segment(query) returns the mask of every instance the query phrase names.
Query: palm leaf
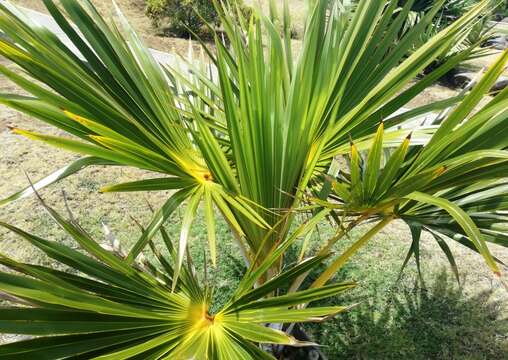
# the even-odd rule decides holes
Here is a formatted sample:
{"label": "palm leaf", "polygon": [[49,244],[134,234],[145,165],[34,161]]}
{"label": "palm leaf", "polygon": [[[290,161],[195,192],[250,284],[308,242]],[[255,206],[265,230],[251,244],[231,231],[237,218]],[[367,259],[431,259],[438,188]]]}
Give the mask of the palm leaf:
{"label": "palm leaf", "polygon": [[[238,21],[235,8],[221,2],[215,4],[223,25],[227,47],[217,33],[214,49],[204,49],[213,64],[193,60],[164,68],[157,63],[115,5],[115,21],[105,21],[89,0],[43,0],[48,11],[72,44],[72,50],[46,28],[33,23],[23,12],[8,2],[0,4],[0,28],[7,36],[0,41],[0,53],[22,69],[22,73],[0,68],[4,74],[28,93],[26,97],[0,93],[1,102],[59,128],[78,138],[55,137],[18,130],[22,134],[68,150],[100,158],[107,164],[133,166],[162,174],[168,181],[151,180],[110,186],[105,191],[134,191],[207,187],[200,199],[209,211],[213,205],[223,214],[241,244],[254,254],[261,250],[266,257],[272,246],[287,237],[295,216],[285,216],[287,210],[298,207],[305,192],[352,139],[368,144],[380,121],[387,120],[411,100],[467,56],[467,51],[452,57],[440,67],[414,84],[409,84],[424,68],[470,31],[478,17],[489,11],[489,0],[481,1],[455,23],[435,35],[417,51],[413,51],[422,30],[428,25],[443,3],[439,1],[413,29],[404,32],[403,27],[411,7],[411,0],[400,10],[396,0],[376,1],[362,0],[356,7],[345,7],[335,0],[315,1],[308,17],[301,53],[295,58],[291,51],[290,24],[287,5],[281,21],[274,5],[269,17],[256,8],[251,19]],[[172,212],[166,209],[157,213],[129,257],[133,260]],[[367,173],[366,189],[356,189],[368,198],[372,195],[380,144],[378,139]],[[424,107],[392,121],[384,121],[387,131],[413,115],[449,106],[460,99]],[[213,222],[207,218],[210,246],[214,249]],[[191,198],[192,192],[179,193],[179,205]],[[402,142],[407,133],[393,133],[392,142]],[[2,203],[15,200],[19,196],[12,196]],[[276,233],[269,229],[278,224]],[[271,233],[268,243],[262,240]],[[386,139],[384,147],[392,143]]]}
{"label": "palm leaf", "polygon": [[[0,224],[42,250],[53,259],[70,266],[75,270],[75,274],[70,274],[47,267],[21,263],[4,256],[0,256],[0,263],[16,273],[0,272],[0,290],[22,300],[25,307],[0,307],[0,332],[5,333],[33,335],[38,337],[0,346],[0,357],[34,357],[48,359],[67,357],[106,358],[125,359],[139,356],[144,358],[179,357],[230,359],[233,353],[243,359],[271,358],[255,344],[262,343],[296,346],[304,346],[312,344],[299,341],[282,331],[264,326],[266,322],[286,323],[322,320],[346,310],[341,306],[309,308],[303,311],[294,308],[294,306],[331,297],[354,286],[354,284],[334,284],[318,289],[309,289],[286,295],[265,298],[271,291],[276,291],[303,272],[318,267],[326,257],[320,257],[285,271],[272,281],[258,288],[242,287],[244,294],[241,298],[231,300],[229,305],[210,315],[211,299],[206,286],[202,287],[193,272],[182,266],[178,279],[175,267],[179,260],[176,254],[173,260],[156,255],[164,266],[158,269],[148,262],[138,262],[133,266],[105,250],[77,225],[65,220],[51,208],[44,204],[50,214],[78,244],[83,253],[52,241],[44,240],[5,223]],[[249,284],[256,282],[249,273]]]}

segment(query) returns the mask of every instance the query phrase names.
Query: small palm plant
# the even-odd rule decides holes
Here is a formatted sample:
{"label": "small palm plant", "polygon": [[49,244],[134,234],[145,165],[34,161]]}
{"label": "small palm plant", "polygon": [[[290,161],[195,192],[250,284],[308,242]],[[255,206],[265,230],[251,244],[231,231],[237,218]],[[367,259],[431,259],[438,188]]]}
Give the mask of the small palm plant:
{"label": "small palm plant", "polygon": [[314,203],[334,210],[339,228],[338,233],[325,249],[329,250],[331,245],[345,235],[346,222],[350,222],[347,228],[365,221],[380,220],[378,224],[347,251],[339,256],[318,283],[330,278],[346,261],[378,231],[395,219],[400,219],[407,223],[413,235],[413,241],[404,265],[414,253],[419,268],[419,242],[422,229],[431,233],[449,260],[458,279],[458,274],[454,258],[443,237],[453,239],[483,255],[487,263],[496,274],[500,275],[500,271],[489,251],[485,241],[507,246],[508,205],[506,201],[507,177],[506,169],[508,156],[506,138],[495,136],[499,129],[508,127],[507,99],[495,98],[471,117],[466,118],[481,98],[479,94],[492,86],[492,79],[496,79],[495,72],[502,71],[508,60],[508,52],[506,52],[462,103],[447,116],[437,118],[440,127],[425,146],[410,148],[410,135],[405,139],[400,146],[383,154],[384,125],[380,125],[376,136],[364,161],[356,145],[351,142],[350,160],[347,169],[339,171],[336,178],[327,177],[329,192],[326,197],[332,201],[327,203],[318,198],[314,199]]}
{"label": "small palm plant", "polygon": [[[132,351],[154,351],[152,358],[202,356],[229,358],[262,356],[252,343],[295,344],[286,335],[257,327],[254,335],[244,321],[281,324],[324,317],[343,309],[305,309],[310,301],[339,292],[350,285],[326,285],[355,251],[395,218],[403,219],[415,230],[410,254],[417,253],[420,228],[434,233],[444,251],[449,254],[442,236],[452,237],[480,252],[496,275],[500,270],[484,241],[505,243],[506,200],[492,201],[505,187],[508,162],[506,137],[498,135],[507,125],[508,89],[477,111],[477,106],[507,63],[506,52],[474,89],[449,99],[407,110],[403,107],[473,52],[474,45],[450,57],[435,70],[414,81],[416,76],[470,32],[471,28],[494,8],[492,1],[482,0],[456,21],[414,51],[422,32],[430,23],[445,1],[439,1],[411,30],[403,30],[413,2],[360,0],[353,8],[338,0],[315,0],[308,19],[300,53],[293,52],[288,4],[281,18],[273,5],[269,16],[256,9],[248,20],[233,15],[240,10],[226,2],[215,2],[225,35],[216,34],[213,48],[204,43],[202,62],[190,57],[185,65],[163,66],[156,62],[116,7],[114,20],[104,21],[89,0],[44,0],[47,9],[74,46],[70,47],[45,28],[35,25],[14,5],[0,3],[0,28],[7,37],[0,40],[0,53],[23,69],[21,73],[0,65],[0,71],[31,95],[0,94],[1,102],[67,132],[71,137],[52,136],[14,128],[18,134],[87,156],[0,202],[9,203],[91,165],[134,166],[162,176],[102,188],[103,192],[175,190],[125,256],[116,257],[97,248],[73,225],[63,226],[109,269],[121,275],[122,293],[137,287],[124,276],[141,277],[158,289],[148,289],[166,299],[154,298],[141,308],[151,313],[165,312],[179,296],[193,315],[165,323],[161,332],[145,334],[146,342],[137,337],[106,351]],[[204,208],[212,263],[216,262],[215,212],[225,218],[250,270],[240,284],[233,300],[215,315],[207,313],[208,292],[199,288],[185,259],[190,230],[200,203]],[[172,267],[161,261],[164,272],[151,265],[136,270],[140,256],[175,209],[185,206],[179,241],[171,252]],[[337,234],[322,245],[317,254],[309,258],[305,247],[296,265],[285,272],[285,253],[298,237],[306,238],[325,217],[332,217],[338,226]],[[305,279],[312,269],[329,257],[333,244],[357,225],[379,220],[351,249],[331,260],[308,288]],[[67,291],[101,293],[97,287],[88,290],[78,280],[67,286],[65,275],[37,267],[31,274],[47,284],[54,282]],[[269,315],[282,306],[288,316],[255,318],[244,315],[258,306]],[[442,113],[433,124],[414,125],[415,117],[436,111]],[[4,284],[0,288],[24,299],[33,290]],[[99,310],[49,302],[56,311],[64,307],[87,312]],[[220,338],[234,346],[236,353],[225,353],[227,346],[214,342]],[[311,219],[299,225],[299,212],[311,211]],[[86,274],[80,262],[72,266]],[[345,158],[351,166],[339,168]],[[68,224],[51,211],[59,223]],[[44,340],[58,345],[58,338]],[[128,308],[130,297],[121,302]],[[149,350],[141,344],[155,344]]]}
{"label": "small palm plant", "polygon": [[[131,266],[116,254],[106,250],[74,221],[67,221],[50,207],[42,203],[52,217],[80,247],[82,251],[35,236],[13,226],[0,222],[0,225],[15,233],[57,262],[69,266],[74,270],[73,274],[47,267],[21,263],[1,255],[0,264],[14,272],[0,271],[0,289],[9,295],[10,302],[19,302],[20,307],[4,307],[0,309],[0,332],[38,336],[32,339],[0,346],[0,358],[26,358],[49,359],[77,358],[112,359],[164,359],[273,359],[270,355],[259,348],[257,343],[297,346],[306,346],[311,344],[299,341],[283,332],[262,324],[319,321],[345,311],[346,307],[336,306],[296,309],[298,305],[334,296],[353,287],[353,283],[343,283],[266,298],[271,293],[322,263],[326,256],[314,257],[285,270],[261,286],[252,287],[264,273],[278,259],[297,237],[292,235],[257,266],[251,266],[244,275],[230,300],[217,312],[211,314],[212,289],[201,285],[190,262],[182,267],[179,279],[175,278],[176,251],[165,229],[160,227],[164,246],[169,257],[163,256],[159,247],[151,241],[150,248],[157,263],[144,259]],[[305,224],[295,234],[305,230]]]}

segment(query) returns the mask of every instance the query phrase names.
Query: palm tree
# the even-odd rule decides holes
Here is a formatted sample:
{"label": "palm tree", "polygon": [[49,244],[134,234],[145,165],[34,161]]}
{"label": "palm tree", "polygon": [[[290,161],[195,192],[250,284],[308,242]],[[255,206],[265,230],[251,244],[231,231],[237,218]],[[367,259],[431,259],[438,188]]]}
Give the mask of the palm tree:
{"label": "palm tree", "polygon": [[[175,209],[185,207],[171,278],[171,290],[176,291],[179,278],[185,277],[185,259],[189,231],[200,203],[204,207],[212,262],[216,261],[215,217],[217,212],[226,219],[249,267],[255,269],[257,286],[273,286],[260,297],[276,296],[282,289],[279,280],[286,250],[295,238],[308,236],[319,222],[329,216],[337,223],[337,234],[322,245],[315,257],[329,257],[332,245],[357,225],[379,220],[349,251],[334,258],[308,291],[321,290],[346,260],[362,245],[394,219],[399,218],[409,223],[414,233],[410,254],[417,255],[419,231],[431,231],[447,255],[449,250],[441,236],[452,237],[480,252],[496,275],[500,270],[484,241],[506,244],[506,199],[492,201],[505,187],[508,156],[506,138],[498,134],[507,124],[507,89],[477,112],[477,105],[507,64],[506,52],[472,90],[452,98],[407,110],[403,107],[473,52],[474,45],[453,55],[431,72],[414,80],[427,66],[467,35],[471,28],[494,8],[491,1],[483,0],[416,50],[421,32],[428,26],[445,1],[439,1],[412,29],[402,32],[413,1],[399,8],[398,1],[361,0],[355,7],[345,6],[338,0],[316,0],[307,20],[304,39],[298,55],[292,49],[288,3],[280,17],[273,5],[269,16],[256,9],[248,20],[234,14],[240,11],[226,2],[216,3],[225,36],[216,34],[213,47],[203,43],[202,62],[190,58],[182,67],[159,65],[115,6],[115,21],[105,22],[89,0],[43,0],[49,12],[79,52],[75,54],[47,29],[37,26],[12,4],[1,4],[0,28],[8,37],[0,42],[0,53],[23,69],[22,74],[0,66],[0,71],[31,95],[0,94],[0,102],[67,132],[72,137],[57,137],[14,128],[15,133],[87,156],[0,202],[4,204],[34,193],[38,189],[93,165],[133,166],[165,176],[103,187],[104,192],[176,190],[147,225],[141,237],[120,262],[132,266]],[[433,112],[440,112],[433,124],[414,126],[415,117]],[[311,267],[294,277],[288,294],[297,292]],[[310,213],[309,220],[300,225],[298,213]],[[305,264],[309,255],[304,247],[300,261]],[[0,288],[10,292],[3,281]]]}

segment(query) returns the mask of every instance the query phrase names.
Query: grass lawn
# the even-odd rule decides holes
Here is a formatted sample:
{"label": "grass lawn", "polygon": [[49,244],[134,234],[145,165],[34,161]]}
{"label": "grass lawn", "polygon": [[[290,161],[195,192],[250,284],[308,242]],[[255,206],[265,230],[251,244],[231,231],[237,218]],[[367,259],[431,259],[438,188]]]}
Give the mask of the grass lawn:
{"label": "grass lawn", "polygon": [[[410,244],[410,233],[401,223],[394,223],[375,238],[337,275],[337,279],[358,281],[359,287],[330,302],[343,305],[359,303],[357,307],[348,313],[321,324],[309,324],[305,327],[315,341],[323,345],[323,351],[331,359],[351,358],[360,359],[508,359],[507,292],[492,278],[480,257],[450,242],[450,246],[457,260],[461,276],[462,288],[455,282],[445,257],[431,238],[424,236],[422,256],[423,283],[419,281],[415,265],[412,259],[399,281],[399,270]],[[84,228],[88,230],[98,239],[103,238],[100,222],[106,222],[126,248],[139,236],[139,230],[131,216],[146,225],[151,215],[145,201],[157,207],[168,197],[167,193],[115,194],[98,194],[99,187],[113,181],[117,183],[154,176],[135,169],[96,168],[89,169],[41,192],[48,203],[63,212],[62,189],[67,194],[69,205]],[[54,134],[54,129],[0,106],[0,199],[27,184],[23,170],[34,180],[72,161],[76,156],[14,135],[8,130],[7,125]],[[224,301],[243,271],[243,264],[225,223],[221,219],[217,227],[220,259],[217,269],[208,269],[208,277],[214,285],[217,305]],[[28,198],[0,209],[0,219],[11,223],[48,239],[70,243],[33,198]],[[151,47],[168,50],[186,42],[180,39],[164,39],[154,35],[147,19],[143,17],[142,1],[120,0],[120,5]],[[50,260],[18,238],[2,229],[0,233],[0,252],[23,261],[49,265]],[[203,257],[207,250],[205,225],[201,216],[191,230],[191,252],[199,272],[203,273]],[[176,240],[179,235],[180,214],[176,213],[168,223],[168,230]],[[349,238],[338,243],[335,250],[339,253],[360,235],[360,229]],[[20,0],[16,2],[35,9],[41,8],[41,0]],[[508,250],[492,246],[493,254],[507,262]],[[324,240],[334,230],[325,222],[318,232]],[[10,92],[14,87],[0,76],[0,91]],[[108,1],[94,0],[106,12]],[[435,96],[439,88],[435,88],[430,96]],[[317,245],[320,240],[316,235],[313,241]],[[300,250],[295,246],[294,255]],[[442,90],[445,95],[450,90]]]}

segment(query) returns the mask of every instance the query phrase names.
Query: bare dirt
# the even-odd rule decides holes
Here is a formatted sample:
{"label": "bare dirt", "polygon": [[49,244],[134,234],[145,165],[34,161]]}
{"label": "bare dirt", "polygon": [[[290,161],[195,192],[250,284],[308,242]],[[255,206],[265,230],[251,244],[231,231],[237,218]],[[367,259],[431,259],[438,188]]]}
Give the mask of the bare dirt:
{"label": "bare dirt", "polygon": [[[153,27],[150,19],[144,16],[145,8],[145,0],[116,0],[116,2],[125,16],[140,35],[147,46],[156,50],[168,52],[177,53],[183,56],[187,53],[189,45],[189,41],[185,39],[166,37],[157,34],[157,30]],[[11,2],[23,7],[39,11],[43,13],[47,13],[45,6],[41,0],[11,0]],[[103,16],[108,17],[113,13],[112,1],[104,0],[93,0],[92,2]],[[194,46],[199,47],[195,42]]]}

